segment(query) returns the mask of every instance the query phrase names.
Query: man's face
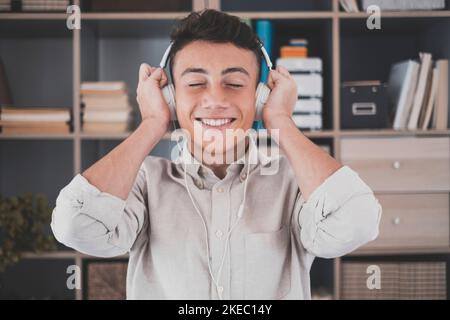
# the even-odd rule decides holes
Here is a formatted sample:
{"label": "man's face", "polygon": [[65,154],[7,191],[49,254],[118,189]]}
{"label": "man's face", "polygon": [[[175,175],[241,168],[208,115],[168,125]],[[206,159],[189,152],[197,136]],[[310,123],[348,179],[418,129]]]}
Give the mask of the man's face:
{"label": "man's face", "polygon": [[[194,41],[186,46],[176,54],[173,67],[173,73],[176,95],[177,117],[181,128],[188,131],[195,148],[204,151],[215,149],[217,153],[223,153],[234,149],[235,144],[242,140],[242,136],[236,139],[230,133],[244,132],[251,128],[254,120],[255,112],[255,94],[257,82],[258,68],[257,59],[252,51],[240,48],[230,43],[220,44],[202,41]],[[198,136],[200,130],[202,134]]]}

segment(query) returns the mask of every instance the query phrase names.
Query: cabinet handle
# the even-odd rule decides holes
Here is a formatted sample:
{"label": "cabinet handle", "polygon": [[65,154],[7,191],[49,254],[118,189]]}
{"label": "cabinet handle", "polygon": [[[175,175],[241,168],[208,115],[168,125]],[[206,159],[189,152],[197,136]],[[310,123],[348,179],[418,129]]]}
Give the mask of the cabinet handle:
{"label": "cabinet handle", "polygon": [[400,161],[394,161],[392,165],[393,168],[397,170],[398,169],[401,167]]}
{"label": "cabinet handle", "polygon": [[395,225],[399,225],[401,221],[400,217],[396,217],[392,219],[392,223]]}

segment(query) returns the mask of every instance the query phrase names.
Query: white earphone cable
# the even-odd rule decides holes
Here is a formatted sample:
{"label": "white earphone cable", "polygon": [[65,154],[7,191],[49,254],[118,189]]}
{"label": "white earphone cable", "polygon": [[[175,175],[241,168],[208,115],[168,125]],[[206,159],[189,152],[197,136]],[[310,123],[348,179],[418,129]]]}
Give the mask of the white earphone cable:
{"label": "white earphone cable", "polygon": [[[228,250],[229,242],[231,235],[232,231],[235,229],[243,215],[244,206],[246,198],[247,189],[247,185],[249,177],[251,153],[254,150],[249,146],[249,151],[247,167],[247,175],[245,179],[244,185],[244,189],[243,200],[239,207],[236,221],[235,222],[228,232],[226,238],[224,250],[219,268],[217,273],[217,277],[214,277],[210,261],[210,251],[208,237],[208,229],[204,218],[201,214],[200,210],[197,205],[192,195],[187,182],[186,159],[183,159],[184,169],[184,184],[190,199],[198,215],[202,221],[203,227],[204,227],[208,268],[211,279],[215,286],[220,300],[223,300],[223,295],[222,297],[223,289],[219,283],[222,273],[223,268]],[[178,142],[177,144],[181,154],[182,152]]]}

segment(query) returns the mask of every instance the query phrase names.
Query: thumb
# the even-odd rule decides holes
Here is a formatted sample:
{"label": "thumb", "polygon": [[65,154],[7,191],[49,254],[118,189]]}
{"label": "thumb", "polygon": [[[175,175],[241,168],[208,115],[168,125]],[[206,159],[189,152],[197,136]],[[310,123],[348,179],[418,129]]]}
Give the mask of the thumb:
{"label": "thumb", "polygon": [[269,74],[267,84],[270,89],[273,90],[277,82],[282,79],[283,76],[277,70],[273,69],[269,71]]}

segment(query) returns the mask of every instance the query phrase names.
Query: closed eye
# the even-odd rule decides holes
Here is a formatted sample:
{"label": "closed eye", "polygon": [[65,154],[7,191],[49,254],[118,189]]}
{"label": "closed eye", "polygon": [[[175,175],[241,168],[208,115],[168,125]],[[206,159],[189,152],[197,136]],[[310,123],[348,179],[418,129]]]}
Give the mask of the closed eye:
{"label": "closed eye", "polygon": [[239,84],[234,84],[230,83],[226,85],[237,88],[243,87],[243,85]]}
{"label": "closed eye", "polygon": [[194,84],[189,84],[189,87],[196,87],[201,86],[206,84],[202,83],[192,83]]}

